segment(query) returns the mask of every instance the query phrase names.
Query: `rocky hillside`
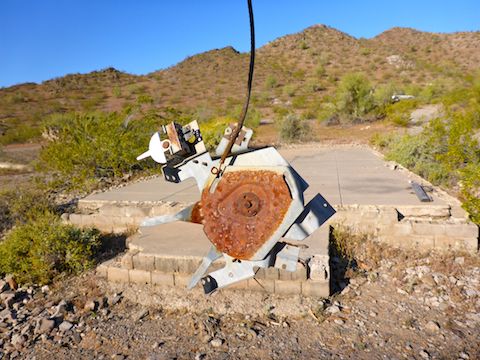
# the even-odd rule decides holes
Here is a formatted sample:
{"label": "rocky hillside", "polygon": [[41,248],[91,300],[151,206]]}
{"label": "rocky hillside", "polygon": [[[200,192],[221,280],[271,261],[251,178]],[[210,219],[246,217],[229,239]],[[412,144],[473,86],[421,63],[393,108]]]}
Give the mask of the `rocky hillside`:
{"label": "rocky hillside", "polygon": [[[477,70],[480,62],[480,32],[464,32],[448,34],[427,33],[405,28],[393,28],[371,39],[356,38],[327,26],[315,25],[301,32],[279,38],[258,49],[255,78],[253,104],[265,116],[270,116],[276,108],[292,108],[301,114],[310,113],[314,117],[320,103],[328,101],[342,75],[352,72],[364,72],[375,85],[389,84],[401,91],[414,91],[434,82],[441,82],[443,87],[458,83]],[[130,75],[111,68],[86,74],[73,74],[47,81],[40,84],[28,83],[0,89],[0,127],[3,133],[8,133],[9,129],[24,125],[36,125],[49,114],[68,111],[119,110],[125,105],[134,103],[140,95],[149,95],[153,100],[152,107],[170,106],[184,110],[197,112],[204,116],[225,114],[243,101],[248,64],[248,55],[227,47],[189,57],[175,66],[142,76]]]}

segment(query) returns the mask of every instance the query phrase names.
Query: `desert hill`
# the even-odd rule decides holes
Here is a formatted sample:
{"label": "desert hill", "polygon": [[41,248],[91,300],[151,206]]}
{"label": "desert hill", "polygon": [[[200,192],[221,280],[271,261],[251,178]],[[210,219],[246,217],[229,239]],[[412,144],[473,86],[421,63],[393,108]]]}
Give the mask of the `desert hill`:
{"label": "desert hill", "polygon": [[[456,86],[477,70],[480,62],[480,32],[462,32],[446,34],[431,33],[405,28],[392,28],[371,39],[356,38],[335,29],[322,25],[314,25],[298,33],[284,36],[274,40],[257,50],[253,105],[265,117],[272,117],[280,109],[288,108],[309,118],[317,118],[323,104],[330,102],[340,78],[349,72],[364,72],[375,86],[390,85],[399,91],[416,92],[436,82],[442,87]],[[152,100],[149,106],[156,107],[170,106],[204,116],[222,115],[243,102],[248,64],[248,53],[240,53],[230,46],[192,56],[172,67],[140,76],[129,74],[110,68],[85,74],[72,74],[46,81],[40,84],[28,83],[0,89],[0,127],[5,135],[18,126],[35,128],[47,115],[60,112],[101,110],[110,111],[120,110],[124,106],[135,102],[139,96],[148,95]]]}

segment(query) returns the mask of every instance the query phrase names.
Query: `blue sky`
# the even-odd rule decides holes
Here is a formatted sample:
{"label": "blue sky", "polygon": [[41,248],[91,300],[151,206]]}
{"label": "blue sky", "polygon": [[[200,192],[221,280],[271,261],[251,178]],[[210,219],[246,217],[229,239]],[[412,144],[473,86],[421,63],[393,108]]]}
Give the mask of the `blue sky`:
{"label": "blue sky", "polygon": [[[201,52],[230,45],[241,51],[247,51],[249,47],[248,14],[245,0],[32,0],[0,0],[0,87],[29,81],[38,82],[70,73],[83,73],[111,66],[135,74],[144,74],[173,65],[188,56]],[[288,0],[253,0],[258,47],[284,34],[297,32],[314,24],[326,24],[357,37],[372,37],[394,26],[411,27],[431,32],[480,31],[480,0],[435,1],[427,0],[354,1]]]}

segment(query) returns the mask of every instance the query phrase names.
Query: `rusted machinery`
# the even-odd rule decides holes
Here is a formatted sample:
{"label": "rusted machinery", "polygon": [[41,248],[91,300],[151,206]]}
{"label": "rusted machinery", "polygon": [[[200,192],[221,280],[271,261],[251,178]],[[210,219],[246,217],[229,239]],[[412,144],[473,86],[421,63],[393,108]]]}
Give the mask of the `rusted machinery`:
{"label": "rusted machinery", "polygon": [[[151,226],[179,220],[203,224],[203,230],[213,245],[192,278],[188,288],[193,287],[201,280],[206,294],[239,281],[253,277],[257,269],[272,266],[289,271],[296,271],[300,247],[291,243],[306,238],[336,212],[321,195],[317,194],[308,204],[304,205],[304,192],[309,186],[273,146],[254,150],[247,148],[253,131],[243,126],[229,154],[225,159],[225,168],[221,168],[221,158],[213,159],[205,147],[197,121],[184,126],[174,123],[163,127],[163,140],[158,132],[151,137],[148,151],[138,157],[139,160],[149,156],[162,165],[165,180],[177,183],[193,177],[201,193],[200,201],[174,215],[161,216],[145,220],[141,226]],[[236,124],[226,127],[224,135],[216,151],[217,155],[222,154],[234,135]],[[226,266],[205,276],[210,265],[223,256]]]}
{"label": "rusted machinery", "polygon": [[[243,126],[247,114],[253,78],[255,54],[255,41],[252,2],[247,0],[250,20],[251,48],[246,101],[238,124],[229,124],[215,152],[217,158],[213,159],[206,149],[198,124],[194,121],[184,126],[174,123],[164,126],[161,134],[157,132],[151,138],[148,151],[138,157],[139,160],[150,156],[157,162],[163,164],[162,168],[165,179],[170,182],[180,182],[194,177],[202,196],[198,202],[175,215],[161,216],[145,220],[142,225],[149,226],[180,220],[203,224],[203,230],[213,245],[192,278],[188,288],[193,288],[200,280],[206,293],[252,277],[259,268],[275,267],[289,271],[295,271],[301,247],[290,242],[304,240],[336,212],[319,193],[304,206],[304,192],[309,186],[274,147],[252,150],[247,147],[254,131]],[[225,267],[206,275],[211,263],[223,257],[225,261]]]}

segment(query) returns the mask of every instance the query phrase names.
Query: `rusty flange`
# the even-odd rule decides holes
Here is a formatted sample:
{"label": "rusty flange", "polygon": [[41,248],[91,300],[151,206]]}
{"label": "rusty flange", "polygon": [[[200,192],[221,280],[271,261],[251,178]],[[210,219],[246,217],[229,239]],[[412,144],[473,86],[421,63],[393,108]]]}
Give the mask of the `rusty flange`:
{"label": "rusty flange", "polygon": [[241,170],[226,172],[223,176],[212,193],[209,186],[203,190],[200,205],[201,210],[197,207],[194,213],[200,212],[206,235],[219,251],[223,252],[237,259],[246,260],[250,259],[275,232],[282,222],[292,201],[289,189],[283,175],[277,172],[268,170]]}

